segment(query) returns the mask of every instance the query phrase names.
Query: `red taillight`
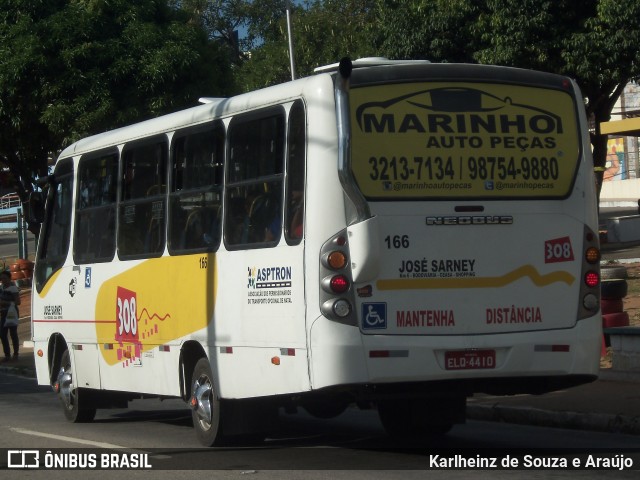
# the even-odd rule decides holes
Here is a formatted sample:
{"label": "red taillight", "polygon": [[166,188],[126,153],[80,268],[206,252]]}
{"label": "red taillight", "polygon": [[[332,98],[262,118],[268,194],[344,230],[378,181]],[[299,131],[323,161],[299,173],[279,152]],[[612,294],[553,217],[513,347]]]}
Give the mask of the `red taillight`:
{"label": "red taillight", "polygon": [[337,275],[332,277],[330,281],[330,287],[333,292],[340,294],[345,292],[349,289],[350,283],[345,275]]}
{"label": "red taillight", "polygon": [[588,271],[590,272],[587,272],[584,278],[585,283],[587,286],[592,288],[598,286],[600,279],[599,275],[597,272],[593,271]]}

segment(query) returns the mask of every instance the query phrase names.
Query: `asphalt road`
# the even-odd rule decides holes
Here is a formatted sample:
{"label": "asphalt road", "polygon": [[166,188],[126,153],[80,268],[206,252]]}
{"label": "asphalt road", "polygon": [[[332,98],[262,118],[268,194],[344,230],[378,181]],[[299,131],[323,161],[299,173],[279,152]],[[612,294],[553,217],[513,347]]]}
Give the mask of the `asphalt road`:
{"label": "asphalt road", "polygon": [[[473,421],[455,427],[449,435],[419,440],[389,438],[385,433],[374,410],[349,409],[343,415],[331,420],[317,420],[301,410],[293,415],[281,414],[278,428],[270,433],[264,442],[204,450],[197,443],[189,411],[180,400],[134,400],[127,409],[100,410],[94,423],[72,424],[65,420],[57,399],[49,387],[38,387],[33,379],[0,373],[0,454],[5,455],[5,449],[40,449],[43,455],[48,451],[74,453],[96,451],[100,454],[127,451],[147,454],[152,467],[151,473],[180,470],[180,479],[202,478],[195,469],[208,470],[206,478],[230,478],[257,474],[261,479],[328,478],[362,478],[359,473],[367,470],[369,479],[444,478],[468,478],[469,471],[432,462],[435,454],[440,461],[455,462],[456,455],[485,459],[511,457],[525,463],[525,455],[530,455],[530,467],[522,469],[474,468],[474,478],[531,478],[532,473],[547,478],[566,478],[573,473],[585,478],[602,478],[604,470],[593,468],[570,472],[571,468],[551,467],[544,471],[533,468],[550,458],[585,459],[590,455],[596,458],[629,459],[634,465],[629,469],[607,469],[606,475],[618,478],[636,478],[640,467],[640,436]],[[69,478],[69,471],[54,471],[46,475],[48,480]],[[101,478],[116,478],[113,471],[106,471]],[[46,472],[33,470],[27,478]],[[5,458],[0,458],[0,468],[6,465]],[[119,471],[120,478],[130,474]],[[13,475],[4,478],[19,478]]]}
{"label": "asphalt road", "polygon": [[[9,230],[0,230],[0,267],[2,267],[2,263],[12,259],[18,258],[19,254],[18,241],[18,236],[17,232]],[[34,259],[36,250],[35,237],[30,231],[27,235],[27,251],[29,259]]]}

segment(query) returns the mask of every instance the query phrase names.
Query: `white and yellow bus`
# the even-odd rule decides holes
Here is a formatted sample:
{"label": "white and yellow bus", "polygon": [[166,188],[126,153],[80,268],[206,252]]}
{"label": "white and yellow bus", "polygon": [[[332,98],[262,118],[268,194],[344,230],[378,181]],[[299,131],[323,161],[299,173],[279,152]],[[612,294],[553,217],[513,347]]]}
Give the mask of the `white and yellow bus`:
{"label": "white and yellow bus", "polygon": [[597,377],[602,339],[596,201],[586,117],[580,92],[572,80],[557,75],[505,67],[364,59],[318,69],[314,76],[226,99],[206,99],[202,105],[78,141],[62,152],[50,178],[34,276],[32,327],[38,382],[56,389],[69,421],[91,421],[97,409],[124,405],[134,397],[180,397],[190,406],[198,438],[205,445],[220,444],[237,434],[263,431],[282,406],[301,406],[318,417],[336,416],[351,404],[374,406],[389,434],[443,433],[464,419],[467,398],[477,392],[496,394],[540,393],[592,381]]}

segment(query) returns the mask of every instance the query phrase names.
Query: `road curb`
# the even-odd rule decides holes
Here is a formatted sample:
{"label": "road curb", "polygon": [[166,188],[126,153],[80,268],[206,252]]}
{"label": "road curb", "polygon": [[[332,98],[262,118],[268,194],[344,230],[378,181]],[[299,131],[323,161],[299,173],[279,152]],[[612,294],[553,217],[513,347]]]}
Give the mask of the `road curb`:
{"label": "road curb", "polygon": [[564,411],[551,411],[528,407],[510,407],[497,404],[487,405],[467,404],[467,418],[475,420],[488,421],[556,428],[586,430],[613,433],[640,435],[640,417],[635,417],[623,415],[616,415],[597,413],[588,413]]}
{"label": "road curb", "polygon": [[20,366],[4,365],[0,365],[0,372],[16,375],[24,376],[30,378],[36,378],[36,373],[33,367],[18,365]]}
{"label": "road curb", "polygon": [[[601,432],[640,435],[640,417],[607,414],[564,411],[552,411],[529,407],[512,407],[498,404],[484,405],[469,403],[467,407],[467,420],[474,420],[566,429],[585,430]],[[13,366],[1,365],[0,371],[11,374],[34,378],[36,377],[34,369],[26,366]]]}
{"label": "road curb", "polygon": [[608,381],[622,382],[629,383],[640,383],[640,372],[626,371],[611,369],[601,369],[599,373],[599,380]]}

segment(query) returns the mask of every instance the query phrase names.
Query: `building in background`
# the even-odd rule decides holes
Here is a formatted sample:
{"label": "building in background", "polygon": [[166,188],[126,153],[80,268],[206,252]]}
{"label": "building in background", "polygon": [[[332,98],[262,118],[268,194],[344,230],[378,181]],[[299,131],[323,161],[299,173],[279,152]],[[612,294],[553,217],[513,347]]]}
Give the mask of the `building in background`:
{"label": "building in background", "polygon": [[612,113],[611,122],[607,122],[613,129],[608,142],[608,153],[604,181],[613,181],[640,178],[640,163],[638,154],[639,150],[639,142],[637,129],[628,131],[626,125],[633,125],[629,122],[623,122],[626,120],[640,118],[640,84],[631,81],[626,87]]}

